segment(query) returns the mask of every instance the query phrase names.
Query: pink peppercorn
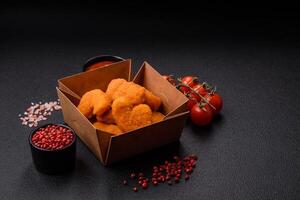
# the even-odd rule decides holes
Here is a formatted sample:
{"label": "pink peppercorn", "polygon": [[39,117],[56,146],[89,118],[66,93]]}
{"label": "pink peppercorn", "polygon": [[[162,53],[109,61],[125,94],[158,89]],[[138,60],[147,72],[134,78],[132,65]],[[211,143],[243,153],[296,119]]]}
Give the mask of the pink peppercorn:
{"label": "pink peppercorn", "polygon": [[71,130],[67,128],[57,125],[49,125],[45,127],[38,129],[33,135],[31,139],[33,144],[34,145],[40,148],[41,148],[49,150],[56,150],[61,149],[67,146],[73,142],[74,136]]}
{"label": "pink peppercorn", "polygon": [[142,188],[145,189],[149,188],[148,187],[148,183],[147,182],[143,182],[142,184]]}
{"label": "pink peppercorn", "polygon": [[[149,185],[149,179],[151,180],[153,186],[157,186],[161,184],[166,183],[171,186],[174,183],[179,183],[180,179],[189,180],[190,177],[193,171],[196,166],[197,159],[199,159],[194,155],[190,155],[192,156],[187,156],[181,159],[180,157],[176,156],[173,157],[173,161],[171,161],[167,160],[163,162],[163,165],[153,166],[152,171],[151,177],[147,178],[143,173],[134,173],[130,174],[130,178],[134,180],[132,181],[137,181],[139,186],[143,189],[147,189]],[[138,191],[138,187],[134,187],[132,191],[136,192]]]}
{"label": "pink peppercorn", "polygon": [[158,185],[158,183],[155,179],[155,181],[153,181],[153,185],[156,186]]}

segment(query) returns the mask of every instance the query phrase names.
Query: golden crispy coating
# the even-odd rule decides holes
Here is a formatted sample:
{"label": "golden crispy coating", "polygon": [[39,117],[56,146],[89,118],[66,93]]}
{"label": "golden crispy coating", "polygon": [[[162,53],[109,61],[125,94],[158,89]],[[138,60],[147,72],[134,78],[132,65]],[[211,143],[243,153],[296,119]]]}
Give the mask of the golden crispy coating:
{"label": "golden crispy coating", "polygon": [[[114,100],[120,97],[125,97],[129,98],[131,102],[135,105],[137,105],[143,103],[145,99],[145,88],[139,85],[132,82],[127,82],[125,81],[118,86],[116,90],[114,90],[110,89],[107,94],[108,94],[111,96],[112,100]],[[116,85],[118,83],[114,82],[113,83],[113,85]],[[119,80],[118,82],[120,83],[121,81]],[[113,81],[115,80],[111,80]]]}
{"label": "golden crispy coating", "polygon": [[111,97],[114,100],[112,97],[114,96],[112,95],[116,92],[120,85],[121,85],[126,82],[128,82],[124,79],[118,78],[119,79],[115,79],[111,80],[111,81],[108,86],[106,92],[107,95]]}
{"label": "golden crispy coating", "polygon": [[153,111],[157,111],[159,108],[161,104],[161,99],[157,96],[153,94],[153,93],[148,90],[146,90],[145,93],[145,103],[149,105]]}
{"label": "golden crispy coating", "polygon": [[82,97],[78,106],[78,108],[82,114],[86,116],[87,118],[91,118],[93,115],[97,115],[100,116],[109,109],[111,104],[111,100],[104,92],[99,89],[95,89],[85,93]]}
{"label": "golden crispy coating", "polygon": [[121,129],[116,125],[112,124],[107,124],[100,122],[96,122],[93,124],[95,128],[109,133],[115,134],[117,135],[122,133]]}
{"label": "golden crispy coating", "polygon": [[100,116],[107,111],[108,111],[111,105],[111,100],[108,95],[99,89],[100,92],[96,95],[95,95],[93,100],[94,102],[93,114],[99,116]]}
{"label": "golden crispy coating", "polygon": [[83,95],[78,106],[78,108],[82,114],[89,118],[96,116],[97,122],[93,123],[94,127],[100,130],[114,134],[121,134],[121,133],[137,129],[163,120],[165,116],[161,112],[156,112],[159,108],[161,104],[161,99],[145,88],[132,82],[128,82],[124,79],[114,79],[109,83],[106,93],[105,93],[99,89],[95,89],[87,92]]}
{"label": "golden crispy coating", "polygon": [[151,124],[152,113],[151,109],[148,105],[144,104],[142,104],[135,106],[131,103],[131,99],[123,97],[120,97],[115,100],[112,105],[112,114],[114,118],[117,125],[124,131],[128,131],[132,130]]}
{"label": "golden crispy coating", "polygon": [[144,126],[149,125],[152,123],[152,112],[150,107],[146,104],[140,104],[136,106],[135,105],[132,111],[129,119],[131,123],[132,129],[136,129]]}
{"label": "golden crispy coating", "polygon": [[82,97],[78,106],[77,107],[82,114],[88,118],[91,118],[93,113],[93,109],[92,102],[91,100],[94,94],[92,93],[95,93],[91,91],[86,93],[85,93]]}
{"label": "golden crispy coating", "polygon": [[124,97],[120,97],[113,102],[112,107],[112,112],[113,118],[114,118],[116,123],[122,130],[127,131],[130,126],[130,124],[129,120],[130,114],[133,108],[133,106],[128,99]]}
{"label": "golden crispy coating", "polygon": [[163,120],[165,116],[161,113],[159,112],[153,112],[152,115],[152,123],[158,122]]}
{"label": "golden crispy coating", "polygon": [[132,82],[127,82],[126,80],[122,79],[113,79],[108,86],[106,93],[110,96],[112,100],[114,100],[120,97],[125,97],[129,98],[131,103],[134,105],[136,105],[144,103],[149,105],[153,111],[157,111],[161,105],[161,101],[159,97],[153,94],[153,93],[141,86]]}
{"label": "golden crispy coating", "polygon": [[112,114],[112,110],[111,109],[107,111],[102,115],[100,116],[96,116],[97,120],[98,121],[108,124],[115,124],[115,121]]}

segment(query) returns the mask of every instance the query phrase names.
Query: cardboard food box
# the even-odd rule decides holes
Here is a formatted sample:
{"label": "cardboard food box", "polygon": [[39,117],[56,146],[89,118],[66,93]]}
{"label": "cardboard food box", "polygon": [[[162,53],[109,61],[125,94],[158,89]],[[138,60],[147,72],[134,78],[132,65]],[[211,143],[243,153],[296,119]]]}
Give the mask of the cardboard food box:
{"label": "cardboard food box", "polygon": [[63,78],[58,80],[57,92],[61,103],[64,120],[68,125],[74,129],[76,133],[80,138],[102,163],[106,165],[147,151],[155,148],[175,141],[179,139],[183,130],[188,113],[187,104],[188,99],[172,85],[166,80],[145,61],[132,81],[143,86],[161,98],[162,102],[161,112],[166,115],[164,120],[141,128],[118,135],[114,135],[94,128],[92,124],[77,108],[81,97],[84,93],[93,89],[99,89],[106,91],[108,85],[112,79],[119,78],[123,78],[127,80],[131,80],[131,60],[126,60],[92,71],[84,72]]}

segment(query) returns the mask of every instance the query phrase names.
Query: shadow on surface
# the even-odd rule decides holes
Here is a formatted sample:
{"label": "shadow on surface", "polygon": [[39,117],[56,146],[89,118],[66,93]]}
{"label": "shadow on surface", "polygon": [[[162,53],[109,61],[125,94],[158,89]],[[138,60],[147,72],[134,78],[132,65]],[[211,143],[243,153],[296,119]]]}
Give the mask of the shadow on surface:
{"label": "shadow on surface", "polygon": [[81,175],[85,175],[91,172],[88,172],[86,164],[80,159],[78,157],[76,160],[76,164],[75,168],[71,171],[65,173],[53,175],[50,175],[39,172],[32,163],[29,165],[24,169],[23,175],[20,181],[20,187],[25,187],[23,186],[30,187],[32,191],[33,187],[37,190],[42,189],[39,187],[45,187],[49,189],[50,190],[55,190],[53,191],[59,190],[63,187],[61,186],[68,185],[72,180],[76,174]]}
{"label": "shadow on surface", "polygon": [[171,143],[159,148],[153,150],[122,161],[116,163],[109,166],[110,170],[123,170],[127,168],[129,170],[133,171],[143,169],[143,170],[151,172],[152,166],[162,164],[166,160],[172,159],[173,156],[178,155],[180,156],[181,145],[179,141],[178,141]]}
{"label": "shadow on surface", "polygon": [[224,121],[224,117],[222,115],[218,114],[213,118],[212,123],[206,126],[200,127],[194,124],[193,124],[191,120],[188,120],[187,125],[191,127],[191,133],[195,135],[200,139],[204,141],[208,140],[214,134],[215,134],[214,130],[215,126],[221,126]]}

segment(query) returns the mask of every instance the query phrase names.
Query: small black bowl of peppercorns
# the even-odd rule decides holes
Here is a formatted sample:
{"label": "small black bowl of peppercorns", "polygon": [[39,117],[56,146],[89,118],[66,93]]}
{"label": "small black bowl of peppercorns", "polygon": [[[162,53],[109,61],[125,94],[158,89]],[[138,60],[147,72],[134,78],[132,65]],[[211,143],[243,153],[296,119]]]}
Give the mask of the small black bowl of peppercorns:
{"label": "small black bowl of peppercorns", "polygon": [[50,174],[57,174],[64,173],[70,171],[74,168],[75,164],[76,156],[76,135],[74,131],[69,127],[65,125],[59,124],[47,124],[37,128],[29,134],[29,144],[31,148],[32,156],[34,164],[37,170],[43,173]]}

